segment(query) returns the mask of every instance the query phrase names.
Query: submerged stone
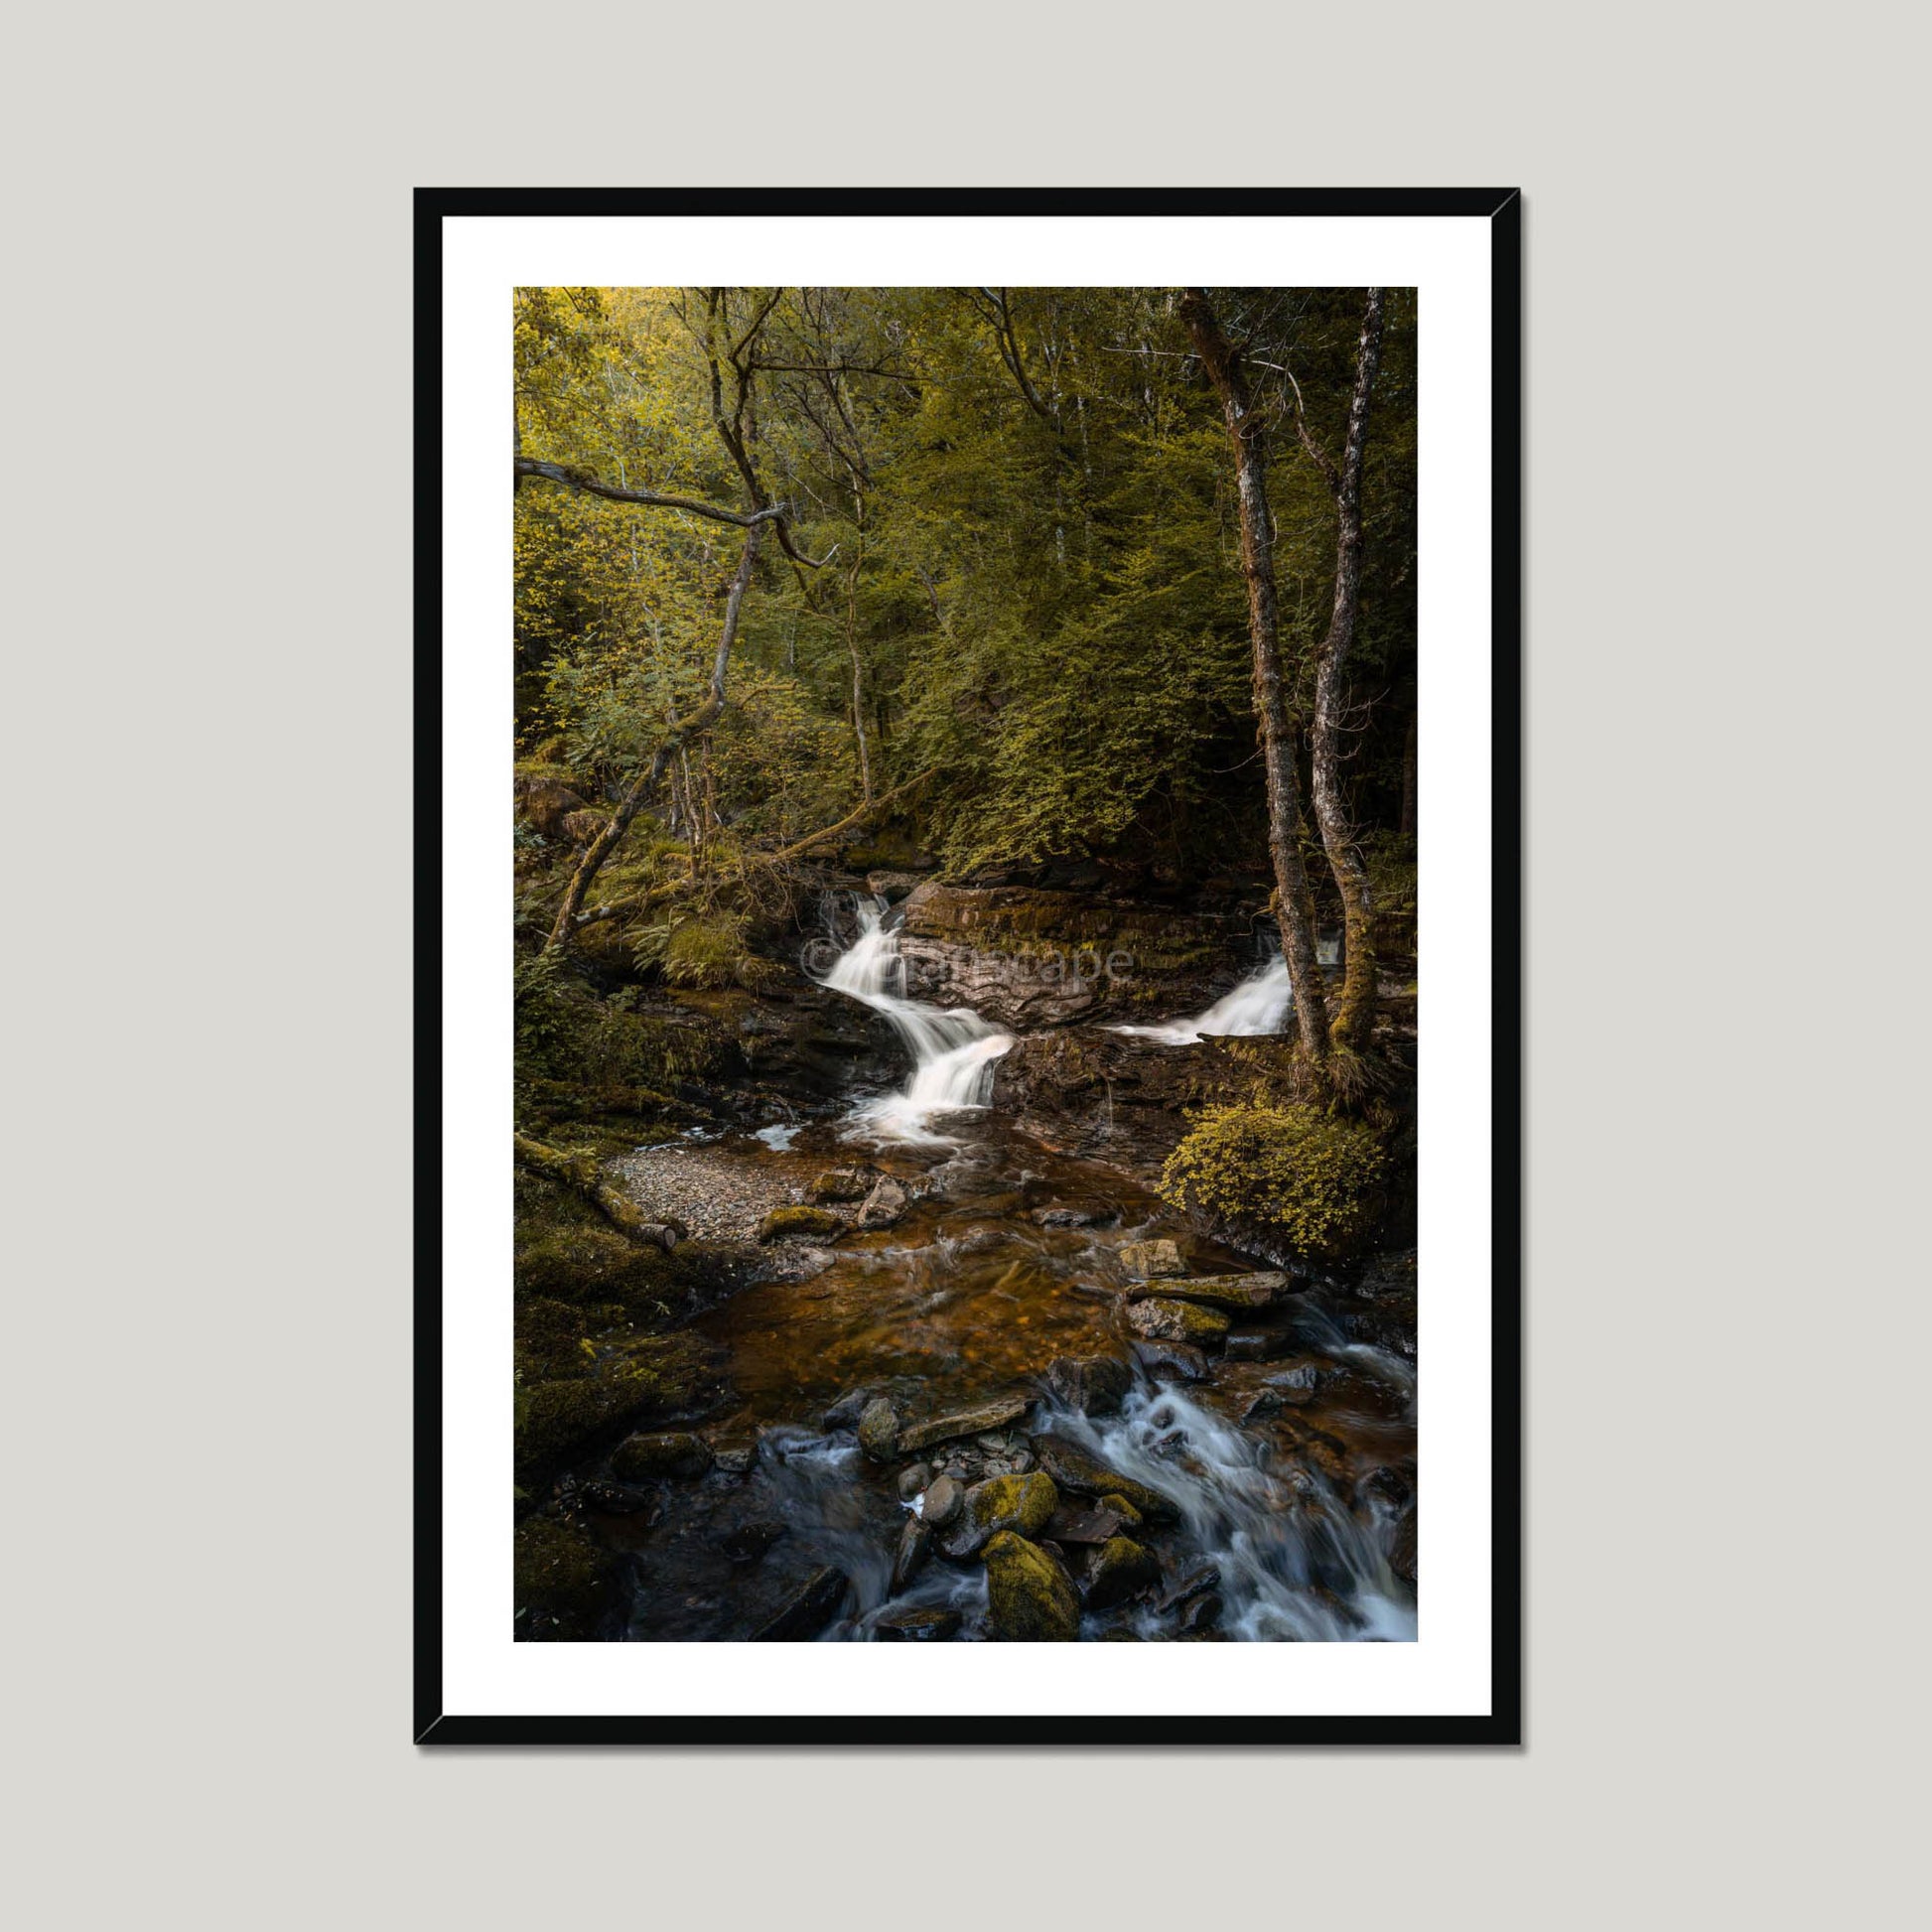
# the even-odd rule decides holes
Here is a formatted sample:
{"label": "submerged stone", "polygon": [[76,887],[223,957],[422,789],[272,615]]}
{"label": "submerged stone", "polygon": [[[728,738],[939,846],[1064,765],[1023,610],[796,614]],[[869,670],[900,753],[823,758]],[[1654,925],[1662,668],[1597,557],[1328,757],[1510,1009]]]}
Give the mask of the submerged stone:
{"label": "submerged stone", "polygon": [[1155,1277],[1177,1277],[1185,1274],[1185,1264],[1174,1241],[1170,1238],[1124,1244],[1116,1253],[1122,1267],[1131,1278],[1142,1281]]}
{"label": "submerged stone", "polygon": [[1003,1641],[1075,1641],[1078,1632],[1079,1602],[1071,1581],[1057,1561],[1049,1554],[1011,1531],[1001,1531],[985,1546],[984,1557],[987,1572],[990,1633]]}

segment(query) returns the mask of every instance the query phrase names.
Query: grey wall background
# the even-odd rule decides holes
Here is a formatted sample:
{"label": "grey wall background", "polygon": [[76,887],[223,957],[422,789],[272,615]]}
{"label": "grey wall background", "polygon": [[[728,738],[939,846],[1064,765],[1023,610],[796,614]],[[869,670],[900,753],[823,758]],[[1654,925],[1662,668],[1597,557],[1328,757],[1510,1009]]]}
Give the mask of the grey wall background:
{"label": "grey wall background", "polygon": [[[797,8],[365,6],[277,11],[201,3],[37,14],[14,31],[6,359],[10,845],[12,1757],[26,1924],[98,1926],[178,1915],[204,1925],[1039,1923],[1061,1914],[1135,1921],[1758,1925],[1885,1919],[1910,1894],[1905,1778],[1922,1758],[1924,1258],[1906,1229],[1923,1177],[1923,867],[1916,840],[1925,628],[1916,594],[1925,436],[1923,205],[1908,200],[1924,29],[1891,7],[1550,6]],[[1523,184],[1529,200],[1529,1748],[1499,1755],[418,1755],[407,1742],[409,201],[414,183]]]}

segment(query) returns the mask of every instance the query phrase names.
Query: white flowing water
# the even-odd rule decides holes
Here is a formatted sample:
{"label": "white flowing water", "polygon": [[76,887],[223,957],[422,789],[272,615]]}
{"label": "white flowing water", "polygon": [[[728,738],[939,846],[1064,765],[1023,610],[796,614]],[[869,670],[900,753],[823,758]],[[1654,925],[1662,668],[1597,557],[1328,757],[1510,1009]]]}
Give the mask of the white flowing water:
{"label": "white flowing water", "polygon": [[1160,1025],[1113,1027],[1112,1032],[1151,1038],[1167,1044],[1186,1044],[1208,1035],[1258,1035],[1279,1033],[1292,1004],[1292,992],[1286,960],[1278,955],[1265,967],[1197,1016]]}
{"label": "white flowing water", "polygon": [[884,1014],[908,1047],[915,1066],[905,1089],[863,1104],[855,1110],[854,1120],[880,1140],[945,1146],[949,1138],[931,1127],[935,1116],[986,1107],[990,1098],[994,1062],[1013,1045],[1013,1038],[967,1008],[941,1009],[903,997],[904,975],[897,928],[887,927],[883,899],[859,900],[859,938],[832,966],[822,983]]}

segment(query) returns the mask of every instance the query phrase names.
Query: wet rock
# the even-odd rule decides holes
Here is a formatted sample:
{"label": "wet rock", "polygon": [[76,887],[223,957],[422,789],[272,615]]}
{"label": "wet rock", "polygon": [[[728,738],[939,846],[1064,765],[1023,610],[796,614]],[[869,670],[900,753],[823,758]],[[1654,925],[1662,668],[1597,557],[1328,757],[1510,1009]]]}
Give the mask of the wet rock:
{"label": "wet rock", "polygon": [[1318,1389],[1320,1380],[1319,1370],[1313,1365],[1306,1363],[1268,1377],[1264,1385],[1266,1390],[1277,1395],[1281,1402],[1293,1406],[1301,1406],[1311,1400]]}
{"label": "wet rock", "polygon": [[897,1481],[897,1492],[901,1502],[910,1502],[927,1488],[932,1480],[932,1472],[929,1466],[922,1462],[915,1462],[900,1472]]}
{"label": "wet rock", "polygon": [[1119,1210],[1109,1203],[1096,1199],[1052,1203],[1034,1210],[1031,1218],[1042,1228],[1055,1229],[1093,1227],[1109,1225],[1119,1218]]}
{"label": "wet rock", "polygon": [[1032,1404],[1025,1398],[1015,1397],[986,1402],[969,1409],[907,1425],[900,1429],[897,1440],[899,1452],[910,1453],[941,1444],[974,1437],[1005,1428],[1024,1419]]}
{"label": "wet rock", "polygon": [[1262,1361],[1276,1359],[1292,1350],[1295,1345],[1294,1337],[1286,1331],[1271,1329],[1234,1330],[1227,1335],[1224,1346],[1225,1359],[1232,1361]]}
{"label": "wet rock", "polygon": [[1220,1341],[1227,1333],[1231,1321],[1226,1313],[1189,1303],[1168,1300],[1149,1300],[1135,1303],[1129,1310],[1129,1322],[1135,1332],[1145,1338],[1187,1343],[1194,1346],[1203,1346]]}
{"label": "wet rock", "polygon": [[918,873],[882,870],[867,874],[867,890],[877,897],[884,897],[889,904],[898,903],[925,883]]}
{"label": "wet rock", "polygon": [[941,1546],[947,1555],[956,1559],[976,1554],[992,1537],[1011,1530],[1030,1538],[1038,1536],[1057,1508],[1058,1494],[1052,1481],[1041,1473],[994,1476],[966,1490],[957,1520],[946,1532]]}
{"label": "wet rock", "polygon": [[1106,1608],[1125,1601],[1156,1584],[1160,1578],[1160,1566],[1149,1550],[1124,1536],[1110,1538],[1094,1553],[1086,1578],[1085,1604],[1090,1609]]}
{"label": "wet rock", "polygon": [[878,1640],[917,1642],[944,1641],[954,1637],[961,1626],[959,1611],[943,1607],[893,1606],[885,1610],[874,1620],[873,1629]]}
{"label": "wet rock", "polygon": [[1220,1572],[1214,1564],[1206,1563],[1192,1566],[1170,1583],[1157,1599],[1156,1607],[1159,1612],[1165,1614],[1193,1597],[1217,1588],[1220,1583]]}
{"label": "wet rock", "polygon": [[759,1443],[756,1437],[739,1437],[717,1436],[708,1441],[716,1467],[726,1475],[741,1476],[748,1475],[757,1464],[759,1453]]}
{"label": "wet rock", "polygon": [[1088,1509],[1061,1504],[1047,1521],[1042,1532],[1043,1539],[1058,1544],[1100,1546],[1117,1537],[1127,1525],[1127,1519],[1119,1510],[1106,1506]]}
{"label": "wet rock", "polygon": [[1125,1244],[1117,1250],[1117,1257],[1121,1266],[1131,1278],[1144,1281],[1156,1277],[1178,1277],[1186,1275],[1185,1264],[1174,1241],[1170,1238]]}
{"label": "wet rock", "polygon": [[944,1529],[951,1525],[960,1514],[965,1492],[960,1482],[950,1474],[940,1474],[923,1493],[922,1519],[936,1529]]}
{"label": "wet rock", "polygon": [[999,1532],[987,1543],[983,1554],[987,1573],[990,1634],[997,1640],[1033,1642],[1076,1640],[1080,1606],[1072,1584],[1061,1565],[1048,1553],[1009,1530]]}
{"label": "wet rock", "polygon": [[1183,1633],[1196,1634],[1218,1627],[1225,1606],[1220,1594],[1211,1590],[1190,1597],[1181,1607],[1179,1622]]}
{"label": "wet rock", "polygon": [[667,1479],[691,1479],[703,1475],[711,1465],[713,1453],[701,1438],[687,1432],[633,1435],[621,1444],[611,1456],[612,1471],[621,1482],[636,1483]]}
{"label": "wet rock", "polygon": [[1134,1354],[1142,1369],[1156,1380],[1166,1379],[1187,1382],[1200,1382],[1210,1375],[1210,1364],[1201,1350],[1185,1343],[1138,1339],[1132,1345]]}
{"label": "wet rock", "polygon": [[1117,1413],[1132,1384],[1132,1374],[1126,1364],[1110,1356],[1059,1357],[1047,1369],[1045,1379],[1048,1389],[1065,1405],[1087,1416],[1102,1416]]}
{"label": "wet rock", "polygon": [[808,1236],[820,1238],[840,1233],[846,1225],[839,1216],[824,1208],[805,1206],[782,1206],[767,1212],[758,1225],[756,1238],[759,1245],[790,1236]]}
{"label": "wet rock", "polygon": [[918,1516],[908,1515],[902,1529],[897,1550],[889,1587],[889,1594],[897,1595],[908,1586],[926,1562],[935,1533],[932,1527]]}
{"label": "wet rock", "polygon": [[1199,1303],[1236,1311],[1269,1309],[1291,1291],[1294,1278],[1284,1272],[1270,1271],[1237,1275],[1189,1277],[1135,1284],[1126,1291],[1129,1301],[1140,1301],[1154,1296]]}
{"label": "wet rock", "polygon": [[858,1226],[863,1229],[879,1229],[893,1226],[901,1218],[908,1204],[908,1197],[904,1187],[888,1174],[880,1178],[867,1195],[858,1213]]}
{"label": "wet rock", "polygon": [[811,1200],[817,1204],[842,1203],[863,1200],[871,1191],[875,1183],[873,1174],[855,1168],[822,1172],[810,1182],[806,1190]]}
{"label": "wet rock", "polygon": [[719,1540],[719,1547],[728,1560],[736,1564],[751,1564],[761,1560],[771,1547],[788,1533],[786,1525],[779,1521],[762,1520],[744,1524],[729,1531]]}
{"label": "wet rock", "polygon": [[1110,1467],[1062,1437],[1043,1436],[1034,1439],[1034,1449],[1041,1469],[1060,1490],[1097,1497],[1118,1496],[1130,1502],[1144,1517],[1153,1522],[1171,1522],[1178,1520],[1178,1507],[1161,1492]]}
{"label": "wet rock", "polygon": [[845,1392],[825,1411],[821,1426],[829,1433],[836,1430],[856,1427],[862,1412],[872,1398],[872,1391],[862,1387]]}
{"label": "wet rock", "polygon": [[859,1444],[865,1454],[873,1460],[886,1461],[893,1459],[898,1450],[898,1416],[893,1405],[882,1397],[873,1399],[866,1404],[859,1417],[857,1429]]}
{"label": "wet rock", "polygon": [[1390,1557],[1391,1567],[1395,1574],[1413,1585],[1417,1583],[1418,1532],[1417,1505],[1412,1501],[1398,1521]]}
{"label": "wet rock", "polygon": [[1241,1414],[1241,1422],[1245,1425],[1270,1420],[1282,1413],[1284,1405],[1281,1395],[1272,1390],[1264,1388],[1253,1397]]}
{"label": "wet rock", "polygon": [[815,1571],[792,1594],[776,1614],[751,1636],[751,1642],[809,1641],[824,1629],[843,1604],[850,1585],[844,1573],[829,1566]]}
{"label": "wet rock", "polygon": [[1140,1528],[1144,1520],[1142,1512],[1125,1497],[1118,1494],[1106,1494],[1099,1499],[1102,1510],[1110,1512],[1119,1518],[1124,1529],[1132,1530]]}

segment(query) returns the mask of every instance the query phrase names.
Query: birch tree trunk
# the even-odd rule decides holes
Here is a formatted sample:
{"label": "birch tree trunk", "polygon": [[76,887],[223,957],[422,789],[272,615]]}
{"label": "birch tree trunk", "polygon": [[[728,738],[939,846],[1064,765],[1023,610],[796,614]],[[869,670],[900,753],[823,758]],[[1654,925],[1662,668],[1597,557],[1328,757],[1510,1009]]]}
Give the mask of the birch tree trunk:
{"label": "birch tree trunk", "polygon": [[1330,1044],[1326,998],[1315,949],[1313,903],[1300,849],[1303,818],[1282,670],[1271,520],[1266,490],[1267,425],[1255,410],[1240,357],[1224,336],[1203,289],[1187,289],[1178,310],[1219,398],[1236,457],[1243,570],[1248,596],[1255,700],[1260,722],[1279,926],[1302,1045],[1312,1059],[1326,1058]]}
{"label": "birch tree trunk", "polygon": [[[1368,292],[1340,470],[1321,463],[1337,501],[1336,579],[1330,624],[1316,657],[1315,708],[1311,742],[1312,797],[1323,846],[1342,901],[1344,921],[1344,977],[1334,1024],[1334,1038],[1358,1052],[1366,1046],[1373,1026],[1377,981],[1371,886],[1346,805],[1341,778],[1340,737],[1345,706],[1345,665],[1353,640],[1359,598],[1362,554],[1361,476],[1370,400],[1378,365],[1384,291],[1372,287]],[[1320,462],[1304,423],[1302,435]]]}

